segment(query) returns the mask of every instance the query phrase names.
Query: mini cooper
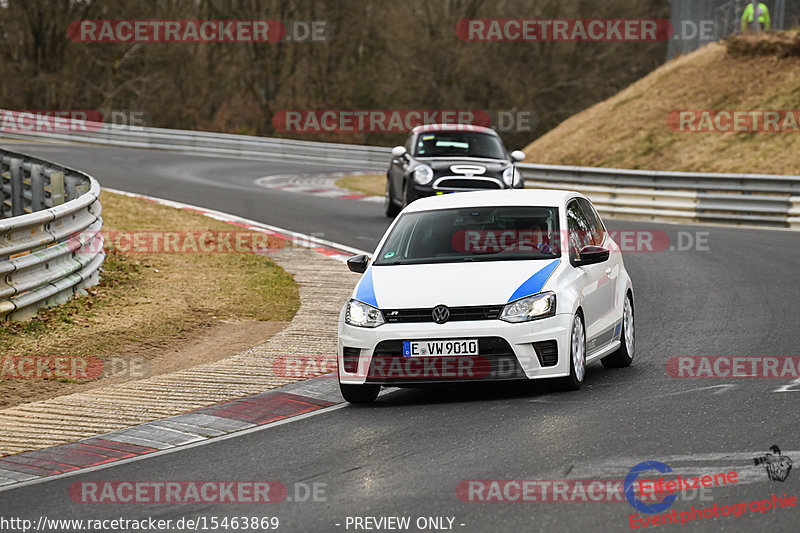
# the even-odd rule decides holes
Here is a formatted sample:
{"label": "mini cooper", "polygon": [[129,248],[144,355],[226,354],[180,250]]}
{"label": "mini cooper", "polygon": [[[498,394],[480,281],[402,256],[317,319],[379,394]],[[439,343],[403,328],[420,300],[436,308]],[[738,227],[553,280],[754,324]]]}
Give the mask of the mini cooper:
{"label": "mini cooper", "polygon": [[392,149],[392,160],[387,173],[387,182],[385,194],[385,212],[388,217],[395,217],[402,208],[419,198],[462,191],[493,190],[524,187],[524,180],[514,163],[524,160],[525,154],[519,151],[508,153],[498,134],[492,129],[479,126],[452,124],[430,124],[413,128],[404,146],[397,146]]}

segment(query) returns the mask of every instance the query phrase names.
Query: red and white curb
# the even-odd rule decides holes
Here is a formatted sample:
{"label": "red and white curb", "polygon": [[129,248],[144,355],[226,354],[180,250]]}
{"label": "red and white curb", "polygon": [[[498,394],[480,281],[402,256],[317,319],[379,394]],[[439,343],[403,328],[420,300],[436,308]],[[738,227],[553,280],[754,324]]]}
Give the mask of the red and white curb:
{"label": "red and white curb", "polygon": [[251,396],[207,407],[161,420],[146,423],[71,443],[0,458],[0,492],[41,481],[54,476],[69,475],[85,470],[101,468],[122,461],[131,461],[151,454],[164,453],[181,447],[240,432],[280,423],[296,417],[344,403],[338,391],[337,381],[323,376]]}
{"label": "red and white curb", "polygon": [[374,175],[376,172],[339,172],[337,173],[320,173],[275,175],[259,178],[254,182],[262,187],[290,192],[331,198],[354,199],[379,203],[384,201],[383,197],[356,193],[336,186],[335,182],[342,177],[364,175]]}
{"label": "red and white curb", "polygon": [[127,192],[109,188],[103,188],[103,190],[133,198],[139,199],[174,208],[195,212],[211,218],[253,231],[264,233],[279,239],[291,242],[294,246],[300,246],[311,249],[330,258],[344,262],[354,255],[367,254],[367,252],[351,247],[322,239],[318,237],[295,232],[223,212],[150,196]]}

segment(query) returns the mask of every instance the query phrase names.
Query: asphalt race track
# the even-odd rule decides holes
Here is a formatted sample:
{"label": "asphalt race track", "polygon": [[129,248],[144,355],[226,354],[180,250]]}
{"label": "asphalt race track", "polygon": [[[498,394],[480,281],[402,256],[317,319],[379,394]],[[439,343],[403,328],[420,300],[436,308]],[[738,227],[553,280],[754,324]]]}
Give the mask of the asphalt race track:
{"label": "asphalt race track", "polygon": [[[279,531],[355,531],[353,517],[409,516],[413,532],[419,517],[450,517],[455,531],[630,531],[629,517],[635,510],[626,502],[476,502],[460,500],[455,490],[463,480],[622,480],[633,466],[645,460],[661,461],[675,468],[712,474],[737,469],[743,481],[673,505],[677,511],[768,499],[774,494],[800,495],[800,472],[792,472],[785,482],[770,481],[762,467],[754,466],[751,456],[777,444],[785,451],[800,450],[800,388],[787,379],[675,379],[666,374],[666,361],[673,356],[800,356],[800,238],[796,232],[718,227],[610,221],[611,230],[661,230],[676,244],[705,239],[704,247],[651,253],[627,253],[625,263],[634,281],[637,335],[636,362],[628,369],[606,370],[598,364],[589,367],[583,390],[561,393],[544,383],[497,387],[471,387],[399,390],[383,395],[374,406],[333,408],[278,426],[137,461],[6,491],[0,495],[0,516],[79,518],[279,517]],[[326,166],[285,164],[105,147],[4,143],[6,147],[87,171],[106,186],[211,208],[370,251],[388,224],[379,203],[301,195],[256,186],[253,180],[266,175],[347,170]],[[270,504],[77,504],[69,498],[68,489],[74,482],[106,480],[276,480],[287,486],[291,500]],[[800,512],[793,507],[663,526],[658,530],[715,531],[798,531]],[[326,484],[316,501],[296,501],[295,484]]]}

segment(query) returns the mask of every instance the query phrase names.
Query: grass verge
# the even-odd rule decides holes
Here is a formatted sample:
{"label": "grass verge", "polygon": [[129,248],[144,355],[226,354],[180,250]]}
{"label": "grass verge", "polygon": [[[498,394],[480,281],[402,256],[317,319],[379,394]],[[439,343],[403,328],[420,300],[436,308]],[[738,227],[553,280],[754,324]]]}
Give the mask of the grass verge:
{"label": "grass verge", "polygon": [[[154,361],[152,368],[174,369],[224,357],[231,354],[222,352],[205,356],[202,362],[174,361],[156,364],[154,360],[169,359],[172,354],[185,354],[184,346],[210,333],[225,334],[226,325],[237,324],[240,331],[243,320],[252,322],[252,328],[259,328],[262,321],[278,322],[278,327],[267,328],[273,333],[294,316],[300,304],[298,287],[291,276],[266,256],[250,253],[118,253],[109,251],[101,276],[101,283],[90,290],[88,295],[75,298],[60,306],[42,310],[30,321],[0,324],[0,407],[78,391],[108,382],[106,377],[89,381],[66,377],[45,379],[22,379],[15,366],[22,357],[33,358],[78,357],[103,359],[136,357]],[[102,192],[104,232],[125,231],[232,231],[240,228],[198,214],[116,194]],[[283,242],[273,238],[268,246],[278,248]]]}
{"label": "grass verge", "polygon": [[387,179],[385,174],[370,174],[366,175],[358,175],[348,176],[338,179],[334,184],[338,187],[364,194],[376,196],[383,196],[385,193]]}
{"label": "grass verge", "polygon": [[535,163],[698,172],[796,174],[800,150],[794,120],[782,131],[759,132],[713,131],[695,132],[671,128],[667,118],[682,110],[716,110],[739,111],[800,110],[800,32],[774,32],[734,36],[723,42],[710,44],[686,55],[676,57],[611,98],[569,118],[525,148],[527,160]]}

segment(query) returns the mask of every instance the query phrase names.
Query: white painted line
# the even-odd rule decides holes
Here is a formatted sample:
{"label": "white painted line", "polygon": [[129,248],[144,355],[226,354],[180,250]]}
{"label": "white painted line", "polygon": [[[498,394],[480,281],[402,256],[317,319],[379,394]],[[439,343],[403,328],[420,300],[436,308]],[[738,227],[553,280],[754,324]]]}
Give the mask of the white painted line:
{"label": "white painted line", "polygon": [[337,179],[348,176],[377,174],[374,172],[337,172],[335,173],[289,174],[273,175],[262,177],[255,180],[255,184],[261,187],[282,191],[328,198],[354,199],[359,201],[384,202],[383,196],[374,196],[338,187],[334,184]]}
{"label": "white painted line", "polygon": [[652,396],[649,398],[659,398],[678,395],[694,392],[707,390],[716,389],[712,394],[717,395],[738,387],[738,385],[732,384],[720,384],[722,385],[717,385],[686,390],[680,391],[659,395]]}
{"label": "white painted line", "polygon": [[166,419],[148,423],[151,426],[164,430],[168,429],[181,431],[183,433],[191,435],[198,438],[211,438],[220,436],[225,434],[226,432],[220,430],[216,430],[206,427],[202,427],[170,421]]}
{"label": "white painted line", "polygon": [[0,468],[0,479],[9,480],[13,482],[25,481],[39,478],[35,475],[22,473],[8,470]]}
{"label": "white painted line", "polygon": [[[161,450],[174,447],[175,445],[169,443],[159,442],[134,436],[127,433],[127,429],[123,429],[123,430],[102,436],[105,440],[112,440],[116,442]],[[134,426],[134,428],[138,428],[140,426]]]}
{"label": "white painted line", "polygon": [[[629,470],[634,465],[647,460],[655,460],[669,465],[671,463],[713,461],[725,461],[734,460],[749,461],[757,457],[762,456],[769,451],[765,446],[765,449],[758,451],[736,452],[720,452],[664,455],[641,457],[619,457],[606,459],[602,459],[586,463],[590,465],[604,465],[610,467],[621,465],[628,465]],[[800,457],[800,451],[789,451],[781,450],[782,455],[795,456]],[[580,468],[577,463],[575,469]]]}
{"label": "white painted line", "polygon": [[777,393],[780,392],[800,392],[800,389],[792,388],[800,386],[800,378],[794,380],[789,383],[782,386],[772,391]]}

